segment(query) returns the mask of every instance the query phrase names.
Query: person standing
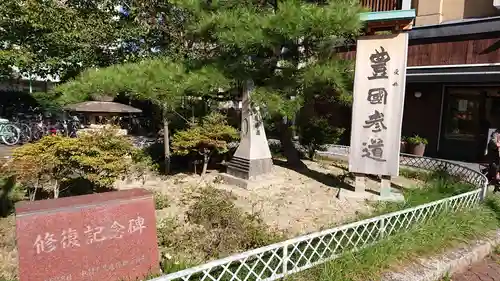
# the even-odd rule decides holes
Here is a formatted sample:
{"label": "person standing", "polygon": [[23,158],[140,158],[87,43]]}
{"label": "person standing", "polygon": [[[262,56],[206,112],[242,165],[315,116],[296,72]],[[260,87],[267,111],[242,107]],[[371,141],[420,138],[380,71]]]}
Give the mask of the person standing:
{"label": "person standing", "polygon": [[494,183],[494,192],[500,191],[500,178],[498,172],[499,172],[500,160],[499,148],[500,146],[500,132],[497,128],[491,135],[488,144],[488,150],[487,157],[489,165],[488,174],[488,179],[490,183]]}

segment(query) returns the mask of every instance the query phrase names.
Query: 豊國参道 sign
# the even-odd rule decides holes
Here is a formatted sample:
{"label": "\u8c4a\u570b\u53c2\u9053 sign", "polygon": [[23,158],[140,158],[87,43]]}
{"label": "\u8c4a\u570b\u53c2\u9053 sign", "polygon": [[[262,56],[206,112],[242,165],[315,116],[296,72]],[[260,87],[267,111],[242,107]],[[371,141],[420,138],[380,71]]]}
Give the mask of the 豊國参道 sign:
{"label": "\u8c4a\u570b\u53c2\u9053 sign", "polygon": [[354,93],[349,161],[349,171],[355,173],[393,176],[397,176],[399,172],[399,161],[401,126],[403,113],[407,54],[408,34],[403,32],[398,34],[360,37],[357,42]]}

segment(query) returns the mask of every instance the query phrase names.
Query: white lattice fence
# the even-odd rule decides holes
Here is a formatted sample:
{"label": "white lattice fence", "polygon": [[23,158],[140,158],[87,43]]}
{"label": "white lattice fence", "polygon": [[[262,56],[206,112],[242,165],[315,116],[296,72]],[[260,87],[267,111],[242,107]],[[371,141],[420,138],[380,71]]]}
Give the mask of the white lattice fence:
{"label": "white lattice fence", "polygon": [[[456,211],[467,208],[471,208],[479,203],[484,193],[486,182],[486,178],[481,174],[468,168],[447,161],[408,155],[401,155],[401,165],[436,171],[445,171],[451,175],[458,177],[464,181],[477,187],[478,189],[462,194],[404,210],[356,222],[319,232],[299,237],[218,260],[199,266],[170,274],[154,279],[154,281],[180,280],[219,281],[234,281],[275,280],[291,274],[305,270],[314,266],[336,258],[348,252],[357,251],[373,244],[388,236],[421,224],[446,211]],[[348,147],[341,147],[342,151],[348,154]]]}

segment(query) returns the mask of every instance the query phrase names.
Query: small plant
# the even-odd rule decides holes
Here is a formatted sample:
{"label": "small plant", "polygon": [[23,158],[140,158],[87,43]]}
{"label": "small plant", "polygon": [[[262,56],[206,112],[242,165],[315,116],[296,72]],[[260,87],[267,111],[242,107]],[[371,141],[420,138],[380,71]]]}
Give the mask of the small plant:
{"label": "small plant", "polygon": [[221,176],[216,176],[213,180],[213,184],[220,184],[224,182],[224,178]]}
{"label": "small plant", "polygon": [[439,280],[442,281],[452,281],[451,276],[450,277],[449,273],[447,273]]}
{"label": "small plant", "polygon": [[176,259],[168,255],[167,256],[163,256],[161,261],[160,263],[163,273],[163,274],[167,274],[172,273],[179,271],[195,266],[196,265],[181,259]]}
{"label": "small plant", "polygon": [[177,132],[173,137],[172,144],[173,153],[179,155],[188,155],[192,153],[197,153],[203,157],[203,163],[202,176],[206,173],[207,167],[211,157],[214,153],[226,153],[229,149],[229,143],[239,138],[238,130],[228,125],[225,116],[215,112],[203,118],[201,124],[192,124],[191,127],[186,130]]}
{"label": "small plant", "polygon": [[252,214],[244,212],[235,206],[234,202],[235,198],[231,193],[209,186],[204,188],[192,197],[193,202],[187,213],[187,222],[202,226],[206,234],[202,236],[205,242],[199,243],[207,258],[219,258],[240,251],[252,249],[270,244],[279,240],[281,236],[270,232],[257,213]]}
{"label": "small plant", "polygon": [[500,255],[500,245],[498,245],[494,248],[493,253],[496,255]]}
{"label": "small plant", "polygon": [[306,118],[301,118],[302,122],[298,126],[300,137],[300,144],[306,148],[309,159],[313,159],[316,150],[322,149],[325,144],[337,144],[339,141],[341,136],[344,134],[345,130],[344,128],[336,128],[331,126],[326,118],[322,117],[313,117],[306,120],[303,120]]}
{"label": "small plant", "polygon": [[427,145],[428,143],[427,139],[424,138],[417,135],[415,135],[415,136],[407,138],[407,142],[410,144],[417,145],[422,144]]}
{"label": "small plant", "polygon": [[155,209],[158,210],[160,210],[169,207],[169,200],[167,196],[161,192],[155,191],[154,193]]}

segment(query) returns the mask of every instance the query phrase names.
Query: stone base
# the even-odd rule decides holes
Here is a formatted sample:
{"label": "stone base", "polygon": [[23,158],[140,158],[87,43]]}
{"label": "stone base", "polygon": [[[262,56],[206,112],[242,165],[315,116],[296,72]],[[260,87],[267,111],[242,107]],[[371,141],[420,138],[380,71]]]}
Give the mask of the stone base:
{"label": "stone base", "polygon": [[258,187],[262,185],[262,181],[259,179],[243,179],[233,175],[225,173],[221,173],[220,175],[225,183],[229,185],[232,185],[237,186],[241,188],[248,189],[252,189]]}
{"label": "stone base", "polygon": [[273,163],[271,158],[261,159],[246,159],[239,157],[233,157],[228,164],[227,170],[227,174],[228,174],[237,178],[248,180],[248,179],[252,179],[256,177],[261,175],[270,173],[272,170]]}
{"label": "stone base", "polygon": [[397,193],[393,192],[387,195],[379,196],[378,201],[393,202],[404,202],[405,200],[404,195],[400,193]]}
{"label": "stone base", "polygon": [[388,194],[380,195],[375,192],[368,191],[358,192],[353,191],[345,189],[340,189],[337,197],[340,199],[347,199],[364,200],[373,201],[396,202],[404,202],[405,200],[403,194],[395,192],[392,192]]}

